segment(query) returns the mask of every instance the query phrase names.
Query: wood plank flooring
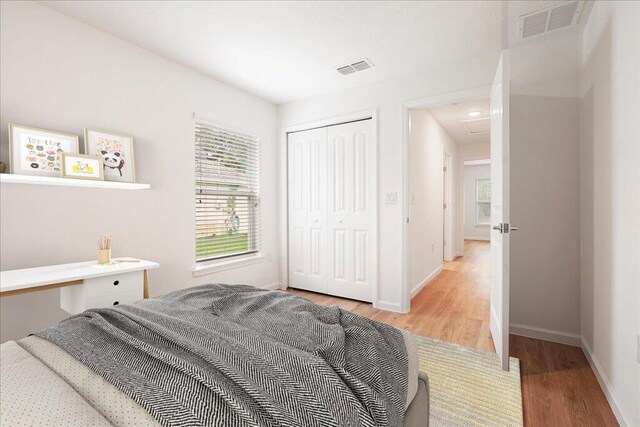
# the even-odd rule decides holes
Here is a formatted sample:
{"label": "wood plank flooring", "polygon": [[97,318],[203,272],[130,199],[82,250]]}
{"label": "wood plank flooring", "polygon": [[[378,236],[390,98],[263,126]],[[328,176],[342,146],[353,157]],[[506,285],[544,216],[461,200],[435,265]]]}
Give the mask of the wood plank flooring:
{"label": "wood plank flooring", "polygon": [[[491,352],[495,351],[489,330],[490,250],[488,242],[465,241],[465,256],[446,263],[442,272],[412,299],[410,313],[404,314],[375,309],[371,304],[293,289],[287,290],[321,305],[334,305],[366,317],[408,330],[414,333]],[[595,377],[581,349],[534,339],[510,335],[510,356],[520,358],[523,399],[524,420],[526,426],[617,426],[617,422]]]}

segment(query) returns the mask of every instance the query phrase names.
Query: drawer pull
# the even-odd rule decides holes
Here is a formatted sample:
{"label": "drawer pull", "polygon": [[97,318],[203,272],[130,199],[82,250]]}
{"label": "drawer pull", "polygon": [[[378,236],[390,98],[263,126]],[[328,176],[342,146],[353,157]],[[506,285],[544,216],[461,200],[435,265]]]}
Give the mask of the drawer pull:
{"label": "drawer pull", "polygon": [[119,301],[115,301],[113,304],[114,306],[119,305]]}
{"label": "drawer pull", "polygon": [[113,282],[114,287],[115,286],[119,285],[119,280],[117,280]]}

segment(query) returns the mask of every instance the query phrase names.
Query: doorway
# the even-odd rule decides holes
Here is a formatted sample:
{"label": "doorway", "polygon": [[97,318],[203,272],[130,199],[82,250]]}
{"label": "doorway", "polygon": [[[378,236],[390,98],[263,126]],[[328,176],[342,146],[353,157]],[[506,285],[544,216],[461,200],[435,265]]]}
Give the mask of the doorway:
{"label": "doorway", "polygon": [[488,92],[483,92],[475,96],[423,105],[408,109],[408,184],[410,199],[407,236],[410,248],[409,264],[410,296],[415,299],[415,305],[425,312],[437,311],[441,322],[436,322],[425,329],[434,338],[494,351],[490,330],[490,228],[491,213],[490,170],[490,103]]}

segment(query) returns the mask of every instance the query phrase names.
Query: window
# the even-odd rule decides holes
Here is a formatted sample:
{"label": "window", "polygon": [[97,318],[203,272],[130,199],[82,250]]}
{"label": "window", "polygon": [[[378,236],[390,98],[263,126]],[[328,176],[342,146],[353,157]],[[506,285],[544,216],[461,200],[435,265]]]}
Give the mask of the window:
{"label": "window", "polygon": [[256,138],[196,120],[195,129],[195,162],[196,172],[195,193],[196,213],[196,241],[195,245],[196,261],[203,261],[257,252],[259,247],[259,144]]}
{"label": "window", "polygon": [[476,225],[490,225],[491,215],[491,179],[478,179],[476,182]]}

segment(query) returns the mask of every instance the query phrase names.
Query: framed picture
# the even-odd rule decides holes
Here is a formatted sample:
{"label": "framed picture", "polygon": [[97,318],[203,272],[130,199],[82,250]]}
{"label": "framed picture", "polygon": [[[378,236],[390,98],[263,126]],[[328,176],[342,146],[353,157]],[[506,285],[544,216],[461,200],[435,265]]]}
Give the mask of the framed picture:
{"label": "framed picture", "polygon": [[135,182],[134,152],[133,149],[133,138],[129,136],[107,131],[94,130],[85,128],[84,132],[85,142],[85,154],[98,155],[102,157],[104,168],[104,178],[108,181]]}
{"label": "framed picture", "polygon": [[101,156],[97,155],[89,155],[66,153],[63,152],[61,156],[61,171],[60,176],[64,178],[86,179],[103,181],[104,179],[103,161]]}
{"label": "framed picture", "polygon": [[59,177],[61,172],[60,158],[62,153],[78,153],[79,149],[78,135],[50,130],[36,128],[13,124],[9,124],[10,173],[14,174]]}

